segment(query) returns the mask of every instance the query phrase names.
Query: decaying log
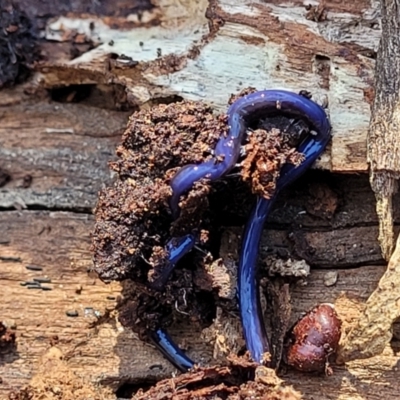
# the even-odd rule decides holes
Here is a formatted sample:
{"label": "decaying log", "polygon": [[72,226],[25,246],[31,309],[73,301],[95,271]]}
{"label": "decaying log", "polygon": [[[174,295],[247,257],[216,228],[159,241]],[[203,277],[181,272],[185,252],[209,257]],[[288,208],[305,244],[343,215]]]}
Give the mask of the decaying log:
{"label": "decaying log", "polygon": [[17,96],[15,92],[8,90],[1,93],[0,160],[0,167],[10,175],[10,182],[0,190],[0,207],[22,209],[33,206],[54,209],[91,211],[96,202],[98,190],[104,185],[112,182],[112,175],[107,165],[114,155],[116,146],[124,129],[129,113],[104,109],[92,105],[49,102],[49,95],[43,94],[42,99],[23,95]]}
{"label": "decaying log", "polygon": [[[28,384],[40,365],[42,356],[54,345],[60,351],[70,372],[94,385],[114,390],[129,382],[133,388],[171,375],[173,368],[151,346],[140,341],[130,332],[122,328],[116,320],[114,309],[117,296],[123,296],[127,283],[105,285],[88,272],[92,266],[89,248],[89,235],[93,222],[92,218],[82,214],[38,211],[8,211],[0,213],[0,222],[4,232],[0,246],[0,283],[2,294],[2,319],[15,327],[17,338],[17,347],[15,351],[1,353],[0,374],[3,382],[0,388],[0,397],[5,398],[9,390],[20,388]],[[285,382],[292,385],[303,394],[305,399],[312,398],[317,390],[319,399],[330,399],[333,392],[343,399],[374,399],[383,395],[394,398],[399,389],[396,369],[392,368],[399,362],[397,333],[382,355],[370,359],[351,362],[344,367],[334,366],[334,375],[330,377],[307,376],[292,371],[282,376]],[[375,288],[384,268],[383,266],[365,266],[346,270],[312,270],[306,286],[295,286],[291,292],[293,312],[292,322],[314,305],[321,302],[333,302],[344,322],[345,331],[350,330],[362,311],[364,302]],[[203,342],[199,331],[193,331],[192,325],[187,323],[169,330],[188,350],[191,357],[206,363],[212,358],[212,346]],[[19,283],[45,275],[52,280],[43,286],[52,286],[52,291],[45,291],[28,289]],[[323,284],[328,271],[339,272],[336,285],[328,287]],[[25,265],[42,266],[42,271],[26,270]],[[78,317],[68,317],[66,311],[78,311]],[[269,243],[266,235],[263,247]],[[233,236],[227,230],[226,235]]]}
{"label": "decaying log", "polygon": [[[374,61],[380,35],[379,3],[375,0],[316,2],[306,7],[301,0],[248,1],[212,0],[194,1],[158,0],[148,4],[139,14],[129,8],[124,1],[54,4],[50,10],[46,4],[20,1],[30,18],[37,18],[43,39],[39,44],[44,60],[35,67],[37,72],[29,84],[2,91],[0,95],[0,287],[2,294],[1,320],[16,331],[17,345],[0,352],[0,398],[6,398],[10,390],[17,390],[29,384],[42,386],[41,373],[56,388],[72,389],[86,384],[101,398],[128,397],[139,388],[171,376],[175,369],[150,345],[141,341],[117,322],[116,302],[132,289],[129,282],[104,284],[91,273],[90,233],[93,227],[91,211],[96,202],[98,190],[113,181],[107,162],[114,157],[114,149],[133,109],[182,98],[212,102],[217,111],[224,111],[230,94],[249,86],[265,88],[309,89],[317,101],[328,104],[334,135],[331,147],[319,162],[319,167],[335,172],[367,172],[366,137],[373,94]],[[376,287],[384,271],[377,235],[378,225],[373,195],[365,177],[331,175],[315,172],[306,176],[281,196],[269,220],[262,244],[261,262],[271,250],[282,256],[293,255],[306,260],[313,266],[306,286],[296,285],[290,291],[292,312],[291,323],[317,303],[333,302],[343,320],[345,333],[355,327],[366,300]],[[333,366],[334,375],[328,378],[289,371],[281,376],[285,384],[292,384],[306,398],[354,400],[396,398],[400,390],[397,368],[399,357],[398,326],[394,325],[394,336],[381,355],[369,359],[352,361],[343,366]],[[214,348],[184,317],[182,325],[172,326],[169,331],[194,359],[211,364]],[[238,250],[226,247],[228,242],[237,244],[250,204],[246,204],[237,214],[236,227],[224,227],[221,254]],[[26,282],[43,277],[52,281],[41,285],[53,290],[30,289]],[[394,201],[394,221],[400,222],[400,202]],[[62,371],[59,375],[46,374],[47,366]],[[27,265],[40,266],[42,271],[27,269]]]}
{"label": "decaying log", "polygon": [[399,159],[400,151],[399,120],[400,116],[399,101],[400,79],[400,64],[398,58],[398,54],[400,50],[400,3],[395,0],[381,0],[382,18],[382,36],[379,49],[376,67],[376,92],[373,106],[368,139],[368,160],[370,164],[370,182],[376,197],[376,207],[379,220],[379,240],[383,258],[390,259],[387,270],[381,279],[377,288],[370,297],[365,305],[365,309],[356,326],[344,340],[340,352],[340,359],[344,361],[353,359],[370,357],[381,353],[392,338],[392,324],[400,315],[400,307],[398,303],[400,275],[400,237],[398,237],[396,247],[393,253],[394,241],[393,196],[396,192],[400,169]]}
{"label": "decaying log", "polygon": [[342,344],[340,351],[339,358],[343,361],[372,357],[382,353],[392,338],[392,325],[396,321],[400,314],[400,306],[399,302],[400,294],[400,237],[399,235],[396,247],[391,257],[386,271],[380,280],[377,288],[368,299],[365,305],[365,308],[356,325],[346,337]]}
{"label": "decaying log", "polygon": [[45,37],[54,42],[91,43],[96,47],[72,59],[68,54],[57,54],[56,59],[48,52],[49,61],[40,66],[40,83],[47,88],[75,85],[119,84],[126,88],[128,102],[138,105],[173,96],[212,102],[218,110],[225,110],[229,95],[249,86],[260,89],[277,87],[298,91],[303,89],[310,90],[317,101],[328,103],[334,134],[332,148],[320,162],[319,166],[339,172],[351,172],[366,171],[366,140],[373,89],[374,58],[380,35],[378,2],[374,0],[351,3],[344,1],[326,1],[308,7],[298,0],[290,3],[290,8],[285,0],[267,2],[215,0],[211,1],[185,2],[158,0],[152,10],[144,13],[141,23],[132,19],[131,29],[126,29],[126,20],[121,18],[112,19],[91,15],[83,18],[73,15],[57,17],[47,23]]}
{"label": "decaying log", "polygon": [[[2,211],[0,215],[0,223],[2,230],[0,249],[0,282],[2,293],[1,319],[9,326],[14,327],[17,337],[17,348],[5,349],[0,356],[0,375],[2,379],[0,398],[7,398],[8,391],[20,388],[29,383],[31,377],[36,374],[41,358],[50,347],[55,346],[59,349],[72,372],[96,385],[102,385],[116,391],[128,379],[131,383],[157,379],[160,374],[171,374],[173,369],[151,345],[143,343],[131,332],[124,330],[117,321],[115,308],[118,297],[124,294],[124,286],[118,283],[104,284],[91,272],[90,233],[93,226],[93,217],[87,214],[41,211]],[[24,283],[47,277],[52,281],[41,285],[52,290],[29,289]],[[194,334],[189,331],[183,337],[201,348],[199,333]],[[26,268],[26,266],[41,267],[40,271]],[[60,374],[59,379],[61,383],[63,378]],[[180,335],[178,326],[176,334]]]}

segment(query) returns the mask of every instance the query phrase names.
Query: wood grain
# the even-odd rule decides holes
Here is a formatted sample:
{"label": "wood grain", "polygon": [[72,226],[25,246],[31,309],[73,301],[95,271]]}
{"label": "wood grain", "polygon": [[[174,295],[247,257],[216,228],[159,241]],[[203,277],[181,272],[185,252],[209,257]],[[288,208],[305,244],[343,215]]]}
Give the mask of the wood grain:
{"label": "wood grain", "polygon": [[74,46],[76,37],[95,44],[95,48],[85,52],[74,58],[60,56],[41,65],[38,80],[47,88],[72,85],[115,83],[125,86],[130,104],[142,105],[158,99],[179,96],[188,99],[212,102],[218,110],[225,110],[230,95],[250,86],[260,89],[271,88],[284,88],[296,91],[305,89],[311,91],[317,102],[328,102],[333,131],[332,147],[319,163],[320,167],[339,172],[367,172],[366,139],[373,95],[373,81],[376,51],[380,35],[379,2],[374,0],[353,2],[350,6],[346,1],[321,1],[308,8],[300,1],[292,2],[289,8],[285,0],[276,0],[267,2],[250,0],[238,2],[223,0],[184,2],[169,0],[159,0],[153,10],[146,12],[146,17],[131,30],[127,30],[121,19],[110,26],[109,18],[91,15],[81,18],[73,15],[54,18],[48,22],[45,31],[46,39],[53,42],[71,42]]}
{"label": "wood grain", "polygon": [[[128,382],[138,384],[169,376],[174,369],[151,346],[141,342],[130,332],[123,329],[116,320],[114,309],[116,297],[124,293],[124,284],[115,283],[108,285],[102,283],[88,271],[92,266],[89,245],[93,219],[89,215],[66,212],[31,211],[2,211],[0,215],[0,223],[3,232],[0,247],[1,262],[0,275],[0,288],[3,294],[2,319],[16,325],[18,344],[17,351],[1,355],[0,372],[3,382],[0,388],[0,397],[5,396],[10,388],[18,388],[28,383],[41,356],[49,349],[51,338],[58,335],[57,347],[61,349],[71,370],[91,382],[115,389]],[[312,399],[318,387],[318,399],[377,399],[378,395],[393,396],[399,389],[395,366],[399,362],[396,341],[392,342],[392,348],[387,348],[383,355],[367,360],[350,362],[344,367],[334,367],[335,374],[330,378],[311,376],[291,372],[284,375],[284,379],[305,394],[305,399]],[[344,329],[349,330],[361,311],[363,304],[375,287],[384,269],[378,265],[338,271],[339,275],[336,285],[328,288],[323,283],[326,270],[313,270],[306,286],[295,286],[291,292],[293,307],[292,321],[318,302],[334,302],[344,322]],[[181,343],[189,344],[189,354],[197,360],[209,361],[212,354],[211,346],[205,346],[200,337],[200,332],[193,332],[188,324],[172,328],[170,332]],[[52,291],[29,290],[19,284],[40,275],[51,278]],[[24,267],[29,264],[43,266],[43,271],[29,271]],[[80,314],[75,319],[64,314],[70,310],[76,310]],[[4,261],[4,257],[19,257],[21,262]],[[372,382],[374,386],[367,390],[367,385]]]}
{"label": "wood grain", "polygon": [[[53,209],[90,210],[95,204],[98,192],[102,185],[111,183],[112,176],[107,163],[113,158],[116,145],[125,127],[129,113],[108,110],[84,104],[62,103],[53,102],[46,98],[41,100],[30,97],[23,99],[19,98],[16,104],[10,104],[14,99],[9,95],[9,101],[0,106],[1,121],[0,132],[0,167],[9,172],[11,180],[7,186],[0,189],[0,207],[8,208],[45,207]],[[32,184],[27,188],[23,187],[23,181],[26,176],[32,177]]]}
{"label": "wood grain", "polygon": [[[93,384],[114,390],[126,384],[138,387],[172,375],[174,370],[151,345],[142,342],[118,323],[115,309],[116,299],[130,289],[128,282],[104,284],[91,273],[90,233],[93,227],[92,209],[96,202],[98,189],[114,180],[107,164],[114,156],[114,151],[132,109],[163,101],[182,98],[212,102],[217,110],[224,111],[229,96],[245,87],[309,89],[318,102],[328,101],[334,136],[331,146],[318,164],[321,168],[335,172],[366,172],[366,136],[374,90],[373,79],[374,60],[380,33],[379,9],[377,0],[320,1],[307,10],[301,0],[245,1],[220,0],[200,1],[156,0],[140,16],[109,12],[80,15],[77,10],[48,19],[41,14],[42,51],[46,58],[29,84],[2,91],[0,98],[0,164],[13,178],[0,191],[0,288],[2,295],[1,319],[17,329],[17,349],[0,353],[0,398],[6,398],[9,391],[27,385],[36,371],[41,358],[54,342],[61,351],[70,370]],[[314,266],[305,286],[296,285],[291,289],[292,321],[316,304],[327,301],[334,303],[348,332],[355,323],[366,300],[375,288],[384,270],[377,240],[378,224],[373,195],[366,176],[342,176],[313,171],[282,195],[271,214],[263,239],[261,260],[269,251],[306,258]],[[394,338],[381,356],[336,366],[332,377],[307,375],[289,371],[281,376],[309,399],[368,400],[399,397],[398,366],[400,359],[399,329],[396,325]],[[170,334],[187,348],[190,356],[205,363],[211,361],[213,347],[202,342],[201,335],[186,320],[182,325],[171,327]],[[317,215],[315,206],[321,200],[315,193],[313,182],[320,186],[324,182],[337,198],[331,217]],[[236,238],[236,253],[243,224],[251,204],[249,200],[235,215],[235,228],[225,224],[223,235]],[[49,276],[51,291],[31,290],[19,284],[41,276]],[[338,282],[330,288],[323,285],[327,272],[338,272]],[[395,223],[400,224],[400,196],[393,199]],[[42,272],[26,270],[28,264],[42,266]],[[82,101],[77,101],[75,93],[90,92]],[[29,175],[33,178],[30,187],[24,187],[24,179]],[[78,317],[67,317],[66,311],[78,311]],[[67,88],[67,98],[61,98],[59,90]]]}
{"label": "wood grain", "polygon": [[[117,321],[114,309],[118,295],[123,295],[124,287],[118,283],[107,284],[101,283],[91,271],[90,232],[93,226],[93,218],[89,215],[64,212],[30,211],[0,212],[0,224],[2,231],[0,250],[0,282],[2,295],[1,319],[11,325],[16,325],[17,339],[17,350],[1,354],[0,372],[3,382],[0,388],[0,398],[4,398],[7,392],[27,384],[34,374],[40,359],[57,336],[57,344],[68,361],[71,370],[97,384],[102,383],[115,389],[127,381],[136,382],[154,380],[161,375],[172,374],[173,368],[151,346],[143,343],[131,332],[124,330]],[[43,276],[50,278],[52,283],[42,285],[52,287],[51,291],[31,290],[19,284]],[[184,337],[192,343],[201,345],[198,333],[187,332]],[[42,266],[43,271],[28,271],[26,265]],[[78,311],[78,317],[68,317],[66,311]],[[11,258],[20,258],[19,262],[6,261]],[[179,326],[174,334],[181,335]]]}

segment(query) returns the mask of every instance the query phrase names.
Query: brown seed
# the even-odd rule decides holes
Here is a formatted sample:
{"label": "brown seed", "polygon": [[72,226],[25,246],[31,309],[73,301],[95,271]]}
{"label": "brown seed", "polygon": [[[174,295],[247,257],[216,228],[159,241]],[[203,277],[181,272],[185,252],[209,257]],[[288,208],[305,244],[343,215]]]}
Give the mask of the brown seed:
{"label": "brown seed", "polygon": [[295,325],[290,331],[287,338],[287,351],[285,359],[287,364],[298,370],[309,372],[325,370],[328,364],[328,359],[330,355],[334,354],[337,350],[341,334],[341,322],[332,304],[321,304],[310,311],[301,319]]}

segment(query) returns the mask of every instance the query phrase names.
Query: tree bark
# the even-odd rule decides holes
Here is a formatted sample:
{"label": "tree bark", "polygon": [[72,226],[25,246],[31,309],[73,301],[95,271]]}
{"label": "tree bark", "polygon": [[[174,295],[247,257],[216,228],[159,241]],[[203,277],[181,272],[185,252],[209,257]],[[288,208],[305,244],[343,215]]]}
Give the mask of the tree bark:
{"label": "tree bark", "polygon": [[392,196],[397,190],[397,181],[400,175],[400,57],[400,3],[396,0],[381,0],[382,28],[382,35],[377,57],[375,78],[375,94],[368,137],[368,161],[370,165],[370,178],[371,186],[376,195],[377,211],[380,221],[380,227],[379,238],[384,258],[388,260],[393,251],[394,245]]}
{"label": "tree bark", "polygon": [[379,220],[379,240],[382,254],[385,259],[390,259],[387,270],[380,280],[377,288],[368,299],[363,312],[357,323],[342,343],[339,358],[343,361],[372,357],[382,353],[392,337],[392,325],[400,315],[400,307],[398,300],[400,293],[400,237],[398,237],[396,247],[394,251],[393,197],[397,190],[400,167],[400,62],[400,3],[396,0],[381,0],[382,26],[382,34],[376,66],[376,91],[368,137],[368,160],[370,164],[370,182],[376,198],[376,207]]}

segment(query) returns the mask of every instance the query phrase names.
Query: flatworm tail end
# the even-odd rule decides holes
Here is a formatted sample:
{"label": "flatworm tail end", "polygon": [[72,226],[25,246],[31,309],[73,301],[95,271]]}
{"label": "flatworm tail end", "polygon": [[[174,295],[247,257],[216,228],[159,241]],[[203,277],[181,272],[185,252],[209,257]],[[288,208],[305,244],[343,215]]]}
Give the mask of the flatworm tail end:
{"label": "flatworm tail end", "polygon": [[160,328],[156,330],[149,332],[150,337],[155,345],[161,352],[167,360],[171,362],[174,366],[182,372],[186,372],[194,367],[195,363],[187,356],[183,352],[172,339],[165,330]]}
{"label": "flatworm tail end", "polygon": [[240,312],[244,336],[247,348],[250,352],[252,359],[259,363],[263,363],[263,354],[270,351],[267,335],[263,321],[263,317],[260,302],[259,289],[257,283],[257,263],[258,251],[262,232],[265,220],[273,203],[273,199],[267,200],[263,198],[259,197],[252,211],[244,232],[239,264],[238,289]]}

